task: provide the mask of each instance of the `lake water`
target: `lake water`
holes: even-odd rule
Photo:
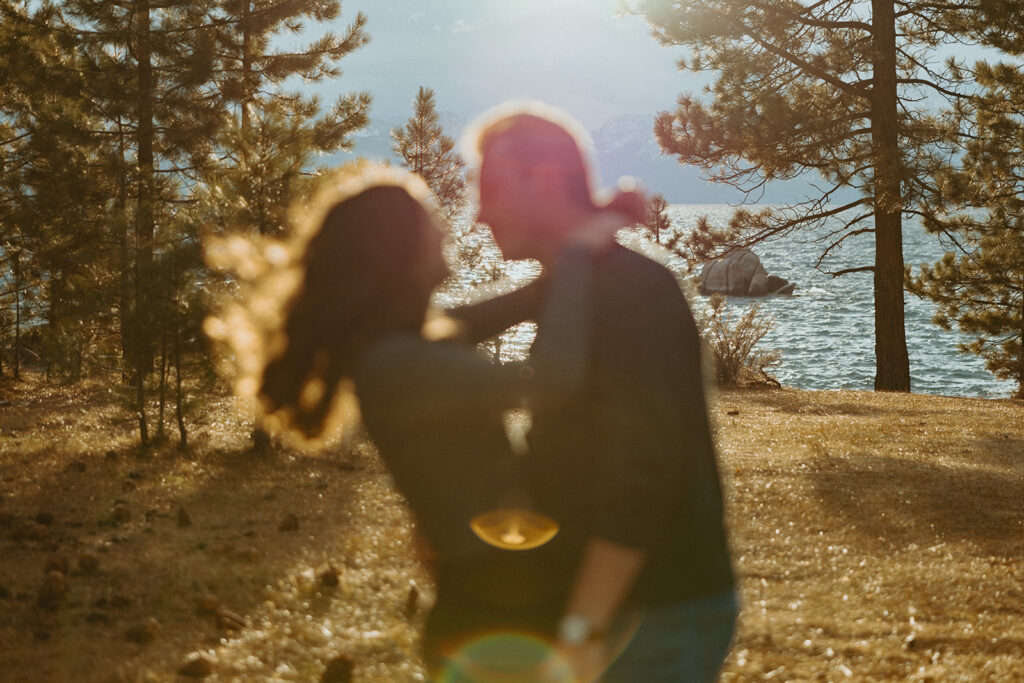
[[[772,372],[784,385],[805,389],[873,389],[874,376],[874,335],[872,273],[856,273],[834,278],[814,268],[823,246],[815,242],[813,233],[798,233],[754,248],[768,272],[796,283],[794,296],[761,298],[762,311],[775,318],[775,327],[760,344],[781,351],[781,364]],[[921,393],[990,398],[1011,396],[1015,383],[998,380],[985,369],[982,358],[957,351],[957,342],[970,340],[956,331],[945,332],[930,321],[935,311],[933,303],[905,294],[906,309],[905,320],[913,392]],[[909,264],[934,263],[945,250],[935,237],[928,235],[916,222],[904,224],[904,260]],[[873,235],[867,234],[850,239],[821,266],[830,271],[873,263]],[[708,214],[713,223],[723,224],[734,211],[728,205],[673,205],[670,210],[675,229],[691,230],[700,215]],[[524,324],[505,337],[501,349],[502,358],[522,357],[532,340],[533,327]],[[507,272],[514,283],[523,281],[537,274],[537,265],[530,263],[509,263]],[[443,298],[442,303],[463,298],[470,287],[465,283]],[[727,303],[731,307],[747,307],[754,299],[734,298]],[[693,305],[704,306],[707,299],[697,296]],[[678,260],[671,267],[682,270]]]

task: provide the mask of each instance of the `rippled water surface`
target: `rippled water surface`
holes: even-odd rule
[[[759,299],[765,312],[775,317],[775,327],[761,344],[782,351],[782,364],[773,372],[784,385],[807,389],[873,389],[874,372],[873,296],[871,272],[856,273],[834,278],[814,268],[823,247],[812,233],[795,234],[754,248],[768,271],[797,284],[794,296]],[[931,322],[935,306],[930,302],[905,294],[907,343],[910,357],[912,391],[923,393],[979,397],[1008,397],[1015,387],[1011,382],[998,380],[985,369],[982,358],[957,351],[957,342],[970,339],[956,332],[945,332]],[[943,246],[916,223],[904,224],[904,259],[907,264],[931,263],[942,257]],[[851,238],[832,254],[822,268],[833,270],[872,264],[874,249],[872,235],[867,234]],[[700,215],[706,214],[716,223],[725,223],[734,209],[726,205],[673,205],[670,210],[677,229],[690,230]],[[504,359],[524,355],[533,337],[533,327],[525,324],[506,336],[500,352]],[[537,274],[535,263],[511,263],[507,272],[514,281],[523,281]],[[442,299],[442,303],[464,298],[471,287],[466,282]],[[745,307],[755,300],[735,297],[728,305]],[[694,306],[703,305],[707,299],[698,296]]]

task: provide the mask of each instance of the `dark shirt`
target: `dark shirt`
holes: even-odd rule
[[[704,393],[699,337],[689,306],[673,275],[661,265],[617,245],[596,261],[590,314],[590,345],[584,389],[578,400],[534,409],[529,478],[536,506],[562,523],[561,531],[551,544],[567,592],[587,538],[598,537],[646,551],[648,558],[629,599],[637,606],[719,593],[734,586],[723,520],[722,494]],[[519,292],[452,313],[487,334],[531,316],[538,294]],[[539,323],[535,350],[554,345],[543,322]]]
[[[517,476],[502,420],[502,412],[528,401],[533,405],[555,407],[578,399],[585,374],[589,340],[590,254],[576,249],[567,251],[559,276],[554,278],[543,302],[535,302],[552,342],[528,363],[497,365],[465,344],[429,341],[412,332],[390,334],[374,342],[360,356],[352,373],[364,424],[414,515],[418,529],[438,553],[438,599],[427,626],[427,639],[483,628],[515,628],[551,632],[561,611],[563,585],[553,563],[560,557],[546,546],[534,550],[511,552],[490,547],[473,534],[468,522],[479,513],[500,507]]]

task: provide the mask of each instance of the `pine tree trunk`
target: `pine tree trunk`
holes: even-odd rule
[[[149,439],[145,411],[145,377],[151,365],[148,322],[150,315],[147,298],[153,253],[154,219],[153,207],[155,191],[153,141],[154,134],[153,117],[153,76],[150,47],[150,11],[149,0],[139,0],[136,6],[137,33],[135,50],[138,63],[138,119],[137,138],[139,177],[139,194],[136,221],[135,322],[136,395],[141,445],[148,445]]]
[[[13,368],[13,379],[20,379],[20,360],[21,356],[20,339],[21,309],[21,305],[20,296],[22,287],[20,261],[20,253],[14,252],[13,270],[15,278],[15,326],[14,345]]]
[[[166,404],[167,372],[168,363],[167,354],[168,350],[166,325],[163,325],[161,332],[161,349],[160,364],[159,387],[158,389],[159,399],[157,437],[158,442],[162,442],[165,434],[164,424],[165,408]]]
[[[119,116],[117,123],[119,139],[119,159],[121,163],[116,173],[118,180],[118,190],[116,205],[118,219],[116,226],[119,249],[119,265],[120,269],[119,288],[120,306],[119,315],[122,359],[126,368],[134,366],[135,359],[133,342],[134,328],[132,311],[134,307],[133,297],[131,252],[127,219],[127,165],[125,161],[125,145],[123,125]]]
[[[875,391],[910,391],[909,361],[906,343],[904,313],[904,265],[902,247],[900,159],[897,125],[898,121],[896,70],[896,42],[894,4],[887,0],[872,0],[873,30],[872,140],[874,163],[875,264],[874,269],[875,339],[876,366]]]
[[[179,448],[183,449],[187,447],[187,432],[183,416],[183,402],[180,339],[180,323],[175,319],[174,326],[173,348],[175,369],[176,387],[175,401],[176,403],[176,416],[179,433]]]
[[[1021,287],[1019,291],[1020,297],[1019,313],[1020,317],[1019,323],[1020,345],[1018,359],[1018,388],[1013,398],[1024,399],[1024,282],[1022,282]]]
[[[246,146],[249,142],[250,123],[250,107],[254,96],[255,86],[253,82],[251,50],[250,22],[251,6],[251,0],[244,0],[242,4],[240,28],[242,36],[242,68],[243,99],[241,103],[240,124],[243,145],[242,150],[243,160],[246,153]]]

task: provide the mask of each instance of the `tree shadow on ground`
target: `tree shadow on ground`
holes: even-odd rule
[[[788,415],[874,417],[891,416],[895,418],[922,418],[933,417],[937,411],[936,402],[947,403],[950,410],[957,410],[966,404],[987,407],[1007,406],[1020,411],[1020,419],[1024,420],[1024,401],[1017,399],[988,399],[895,393],[891,394],[840,390],[807,392],[784,387],[780,389],[775,388],[745,389],[737,393],[744,400]],[[727,403],[731,392],[720,394],[720,399]],[[920,408],[914,405],[916,398],[926,399]],[[857,393],[864,393],[866,400],[857,400]]]
[[[118,680],[152,668],[173,671],[190,650],[216,647],[235,625],[221,615],[226,612],[245,617],[266,601],[266,590],[302,571],[312,575],[334,565],[345,569],[347,551],[361,531],[352,525],[351,507],[368,477],[386,488],[386,476],[369,446],[309,454],[281,449],[261,457],[244,447],[214,448],[200,444],[185,453],[172,448],[146,453],[123,448],[102,453],[66,442],[24,457],[8,452],[1,464],[3,494],[0,507],[0,635],[8,644],[0,666],[14,680]],[[67,589],[51,607],[39,604],[46,568],[54,562],[66,566]],[[327,609],[319,598],[334,587],[328,583],[309,588],[310,610]],[[161,623],[160,636],[152,639],[134,629],[152,616]],[[80,563],[84,556],[94,556],[99,567],[86,570]],[[29,458],[47,458],[47,466],[35,468]]]
[[[1024,458],[1018,459],[1014,467],[962,467],[907,458],[877,456],[865,453],[856,453],[846,457],[824,456],[815,460],[815,467],[809,474],[818,497],[824,505],[823,515],[840,519],[863,535],[867,544],[886,549],[939,539],[943,541],[971,541],[980,554],[1004,555],[1009,552],[1024,550],[1024,531],[1021,502],[1024,498]],[[1006,445],[972,442],[972,451],[983,454]],[[998,463],[1005,466],[1006,458],[998,457]]]

